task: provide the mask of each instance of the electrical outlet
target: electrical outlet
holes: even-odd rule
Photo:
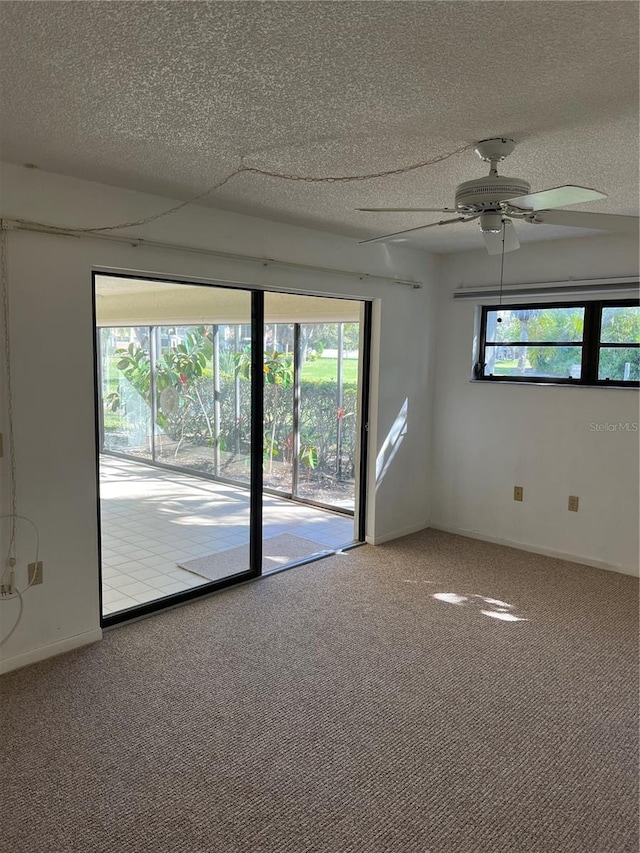
[[[15,573],[14,568],[16,564],[16,557],[11,556],[6,559],[6,567],[2,577],[4,582],[0,584],[0,595],[5,596],[12,596],[15,590]]]
[[[42,561],[28,563],[28,585],[31,586],[37,585],[43,583],[43,565]]]
[[[522,502],[523,500],[523,487],[521,486],[514,486],[514,490],[513,497],[514,501]]]
[[[577,512],[579,508],[579,496],[569,496],[568,501],[568,510],[573,512]]]

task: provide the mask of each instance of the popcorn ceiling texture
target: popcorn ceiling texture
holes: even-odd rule
[[[610,198],[577,208],[631,214],[638,213],[638,5],[629,2],[493,3],[466,2],[22,3],[0,3],[1,142],[4,161],[35,164],[41,169],[184,200],[236,169],[243,155],[251,165],[303,174],[340,175],[391,169],[433,157],[490,135],[513,136],[519,145],[505,165],[505,173],[526,178],[535,190],[570,182],[602,189]],[[485,168],[471,151],[414,173],[352,184],[320,185],[284,182],[253,174],[242,174],[201,203],[362,238],[427,222],[421,214],[364,214],[353,209],[360,206],[450,206],[456,183],[484,175]],[[482,245],[477,229],[470,225],[415,234],[411,243],[437,252]],[[519,226],[521,240],[586,233],[572,229]]]

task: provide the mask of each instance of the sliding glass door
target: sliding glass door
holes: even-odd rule
[[[99,409],[101,431],[99,491],[101,528],[103,617],[110,622],[166,603],[259,571],[259,560],[250,554],[261,546],[260,507],[262,467],[261,431],[262,342],[259,337],[257,351],[251,329],[261,329],[262,296],[246,290],[152,282],[97,276],[96,283],[97,345]],[[128,314],[139,318],[144,312],[150,317],[164,312],[164,322],[128,322]],[[223,477],[232,478],[245,488],[229,488]],[[255,420],[259,423],[257,448],[252,444]]]
[[[360,303],[300,296],[286,298],[281,294],[266,293],[263,364],[264,400],[263,433],[263,572],[294,562],[330,552],[353,541],[356,536],[354,529],[358,380],[359,356]],[[285,496],[291,500],[287,505],[272,495]],[[291,322],[271,322],[288,314]]]
[[[97,383],[100,466],[100,510],[102,537],[103,613],[107,624],[138,612],[193,597],[202,592],[346,546],[363,535],[354,531],[357,411],[361,304],[354,301],[137,279],[107,274],[95,276],[97,337]]]

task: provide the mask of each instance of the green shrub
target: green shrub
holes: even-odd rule
[[[355,468],[357,383],[343,385],[343,400],[342,413],[338,412],[335,383],[327,380],[305,380],[300,383],[300,459],[303,465],[320,474],[349,480],[354,476]],[[292,389],[278,385],[264,383],[264,422],[266,457],[291,463],[293,439]],[[240,396],[239,417],[236,419],[235,377],[221,377],[220,401],[220,447],[226,451],[247,454],[250,450],[250,382],[242,376],[238,384]],[[175,441],[182,439],[196,445],[212,444],[208,426],[213,422],[214,392],[212,380],[203,378],[198,380],[196,385],[198,405],[183,401],[179,410],[168,418],[164,432]],[[341,452],[338,460],[338,421],[341,425]]]
[[[249,350],[238,353],[220,351],[219,429],[216,433],[212,361],[213,351],[210,330],[204,327],[195,327],[182,344],[163,352],[155,367],[155,388],[158,395],[167,387],[175,388],[179,395],[178,407],[169,413],[156,406],[156,423],[168,437],[177,443],[176,452],[186,442],[193,446],[218,447],[228,453],[231,460],[250,453],[250,383],[251,363]],[[343,382],[342,404],[339,408],[335,379],[303,378],[300,384],[300,436],[299,459],[310,475],[341,480],[352,480],[355,469],[357,382]],[[270,471],[274,460],[291,463],[293,450],[293,360],[291,354],[267,351],[264,355],[264,436],[265,459]],[[118,369],[123,381],[151,406],[150,354],[134,343],[116,352]],[[119,385],[104,398],[105,430],[115,430],[118,418],[123,418],[127,408]]]

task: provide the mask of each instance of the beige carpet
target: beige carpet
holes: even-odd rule
[[[179,567],[214,581],[223,579],[247,571],[249,567],[249,544],[178,563]],[[319,542],[289,534],[282,534],[263,540],[262,571],[266,572],[325,550],[332,550]]]
[[[268,578],[107,633],[103,642],[2,678],[2,849],[19,853],[393,853],[637,853],[637,583],[631,578],[429,530],[376,548],[367,546]]]

